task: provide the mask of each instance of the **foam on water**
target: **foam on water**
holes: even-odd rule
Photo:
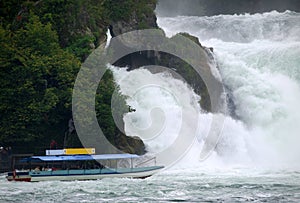
[[[214,53],[218,63],[219,71],[225,86],[231,91],[235,107],[235,113],[240,120],[226,117],[222,136],[212,156],[202,164],[197,160],[213,115],[203,113],[197,103],[197,96],[184,82],[172,78],[167,74],[152,74],[146,70],[135,70],[128,73],[120,69],[115,69],[114,74],[122,92],[129,97],[128,104],[134,107],[137,111],[128,114],[124,117],[127,134],[143,136],[136,130],[136,126],[143,129],[147,129],[151,123],[151,119],[160,119],[150,116],[151,109],[158,107],[164,109],[165,123],[162,130],[155,139],[145,140],[149,151],[156,152],[161,150],[172,144],[178,133],[180,126],[192,122],[191,118],[183,121],[180,112],[188,107],[196,111],[198,115],[199,127],[197,136],[198,140],[183,159],[185,164],[193,165],[197,164],[201,166],[205,165],[244,165],[253,164],[257,166],[267,165],[273,168],[275,164],[279,167],[291,167],[295,163],[300,161],[298,143],[300,143],[300,109],[299,104],[300,92],[300,14],[288,11],[284,13],[274,12],[250,15],[222,15],[210,17],[192,17],[158,18],[158,23],[166,32],[170,36],[180,32],[188,32],[198,37],[204,45],[214,47]],[[141,84],[157,84],[157,86],[140,89],[139,95],[129,91],[138,89]],[[175,95],[181,95],[184,100],[180,105],[176,104],[177,99]],[[119,80],[121,75],[129,80]],[[163,91],[159,87],[167,87]]]
[[[14,182],[6,182],[4,174],[0,174],[0,202],[142,202],[164,202],[174,201],[197,202],[300,202],[300,172],[292,163],[299,163],[299,146],[300,121],[299,114],[300,84],[299,18],[300,14],[289,12],[282,13],[272,12],[263,14],[204,17],[159,18],[159,25],[165,29],[169,35],[182,31],[189,32],[199,37],[204,45],[212,46],[219,66],[219,72],[224,83],[231,92],[236,107],[235,112],[241,120],[226,117],[221,139],[212,155],[203,162],[199,162],[199,154],[207,135],[213,116],[222,116],[202,112],[197,103],[199,98],[187,84],[164,73],[153,74],[143,68],[129,72],[115,67],[111,68],[123,94],[128,96],[127,103],[137,111],[129,113],[124,117],[126,134],[142,136],[150,152],[158,152],[171,145],[178,135],[179,128],[183,127],[183,133],[189,133],[189,123],[198,120],[197,138],[184,156],[172,170],[168,170],[147,179],[104,179],[99,181],[43,182],[34,183]],[[182,111],[187,111],[188,118],[183,119]],[[277,167],[290,168],[279,171]],[[155,125],[158,119],[163,125]]]

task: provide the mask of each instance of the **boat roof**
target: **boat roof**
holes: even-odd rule
[[[138,158],[139,156],[135,154],[102,154],[100,155],[70,155],[52,156],[32,156],[21,160],[22,162],[35,161],[42,161],[46,162],[55,161],[76,161],[95,160],[106,160],[121,159]]]

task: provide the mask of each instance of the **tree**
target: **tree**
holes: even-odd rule
[[[57,134],[63,134],[63,132],[54,132],[60,124],[60,122],[67,120],[66,115],[70,116],[72,88],[76,74],[80,66],[80,62],[71,54],[60,48],[57,34],[52,28],[50,23],[46,24],[41,23],[40,19],[35,14],[30,14],[29,21],[21,28],[14,32],[0,26],[0,34],[1,54],[0,58],[1,64],[0,75],[1,79],[0,90],[1,94],[0,119],[0,142],[9,144],[20,145],[25,142],[30,143],[40,142],[49,139]]]

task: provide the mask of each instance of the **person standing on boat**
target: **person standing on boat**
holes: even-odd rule
[[[57,149],[57,142],[55,140],[51,140],[50,147],[50,149]]]

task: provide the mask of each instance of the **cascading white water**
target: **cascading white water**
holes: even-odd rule
[[[281,167],[299,163],[300,159],[300,109],[299,105],[300,97],[300,14],[288,11],[284,13],[274,12],[250,15],[222,15],[210,17],[190,17],[158,18],[158,23],[166,32],[170,36],[180,32],[187,32],[198,37],[204,46],[213,47],[224,85],[231,91],[235,107],[235,113],[241,121],[235,120],[229,117],[226,118],[221,138],[215,151],[209,159],[203,162],[209,164],[214,163],[230,164],[253,164],[257,166],[264,164]],[[184,94],[184,105],[198,112],[199,128],[197,132],[198,140],[186,155],[184,160],[185,164],[199,164],[198,155],[203,144],[203,137],[212,118],[212,114],[204,114],[196,104],[197,98],[192,90],[179,80],[173,79],[168,75],[161,74],[152,74],[146,70],[135,70],[129,73],[114,68],[114,74],[122,92],[129,96],[128,103],[138,111],[125,115],[126,133],[133,135],[138,134],[133,125],[146,129],[151,121],[150,111],[155,107],[163,108],[166,123],[156,139],[145,140],[149,151],[159,151],[172,143],[180,125],[186,125],[193,120],[181,121],[180,110],[172,94]],[[166,87],[167,92],[156,87],[147,88],[137,94],[127,90],[138,89],[140,84],[144,84],[145,80],[152,84],[157,84],[161,87]],[[120,79],[120,75],[130,78],[126,80]],[[129,98],[135,98],[134,102]]]
[[[113,71],[115,80],[120,87],[122,94],[128,96],[127,100],[127,104],[134,108],[135,112],[127,113],[124,118],[126,135],[136,136],[136,135],[141,137],[148,147],[147,150],[151,153],[158,153],[173,143],[178,135],[181,128],[186,129],[185,133],[193,133],[193,129],[189,129],[190,120],[184,120],[182,112],[183,109],[188,112],[187,118],[195,118],[201,110],[197,102],[201,98],[193,92],[188,85],[181,80],[173,78],[171,74],[164,72],[153,74],[148,69],[139,69],[128,72],[123,68],[118,68],[110,65],[110,69]]]

